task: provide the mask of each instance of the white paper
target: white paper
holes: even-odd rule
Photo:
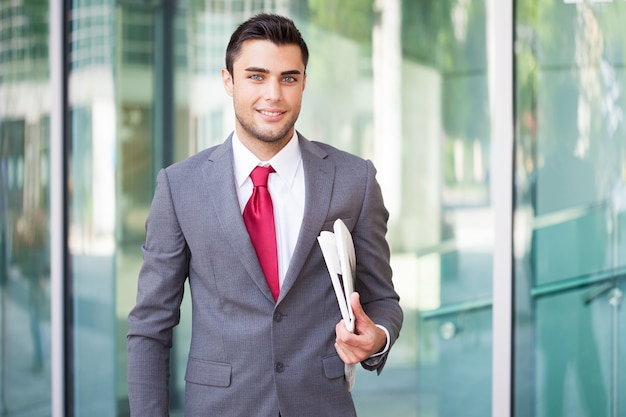
[[[322,231],[319,236],[318,240],[331,280],[337,299],[342,317],[347,328],[352,333],[354,332],[355,320],[350,301],[350,296],[354,290],[354,282],[356,270],[356,258],[351,234],[341,219],[337,219],[332,227],[334,232]],[[356,365],[345,365],[345,377],[348,384],[349,391],[351,391],[354,385],[356,370]]]

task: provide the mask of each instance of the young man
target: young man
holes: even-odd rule
[[[184,281],[189,278],[193,308],[192,337],[186,373],[185,416],[254,417],[292,417],[355,416],[355,410],[344,374],[344,364],[360,363],[367,369],[381,371],[402,324],[402,312],[392,283],[388,244],[385,239],[388,217],[372,163],[324,144],[309,141],[294,130],[306,82],[307,46],[291,20],[276,15],[262,14],[247,20],[233,33],[226,54],[226,68],[221,72],[225,89],[233,100],[236,119],[234,131],[223,144],[203,151],[160,172],[149,218],[136,306],[129,315],[128,354],[128,384],[132,417],[168,416],[169,351],[172,344],[172,328],[178,324]],[[356,320],[354,335],[345,327],[317,239],[322,230],[331,230],[335,219],[342,219],[352,233],[357,261],[355,292],[351,298]],[[247,203],[265,190],[269,190],[274,226],[262,233],[251,229]],[[251,178],[259,165],[269,178],[266,187]],[[267,241],[255,246],[257,234]],[[266,263],[265,250],[273,259]],[[261,227],[272,222],[262,219]]]

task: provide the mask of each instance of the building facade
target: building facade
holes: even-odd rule
[[[389,233],[395,282],[405,314],[405,325],[382,375],[359,372],[353,394],[360,417],[589,417],[626,415],[626,315],[623,305],[626,268],[626,31],[626,0],[243,0],[0,0],[0,417],[128,416],[125,351],[128,312],[134,304],[145,222],[159,169],[224,140],[233,128],[232,102],[222,89],[220,72],[228,39],[237,24],[261,10],[289,15],[301,30],[311,52],[303,108],[296,128],[310,139],[324,141],[374,161],[390,215]],[[172,353],[171,416],[182,416],[185,363],[190,334],[190,304],[185,299]]]

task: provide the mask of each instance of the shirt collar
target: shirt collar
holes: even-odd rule
[[[241,187],[248,178],[253,169],[258,165],[264,166],[271,165],[275,171],[287,184],[292,185],[299,165],[301,160],[301,152],[296,131],[287,144],[272,158],[268,161],[261,161],[249,150],[244,146],[236,134],[236,132],[233,132],[232,144],[233,152],[235,176],[237,186]]]

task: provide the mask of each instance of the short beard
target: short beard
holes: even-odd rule
[[[286,137],[295,126],[295,120],[287,125],[280,131],[276,134],[270,135],[271,134],[266,134],[261,131],[254,126],[249,125],[251,124],[246,123],[244,119],[237,116],[236,117],[239,123],[245,132],[257,139],[266,143],[273,143],[278,142],[284,139],[290,139]]]

